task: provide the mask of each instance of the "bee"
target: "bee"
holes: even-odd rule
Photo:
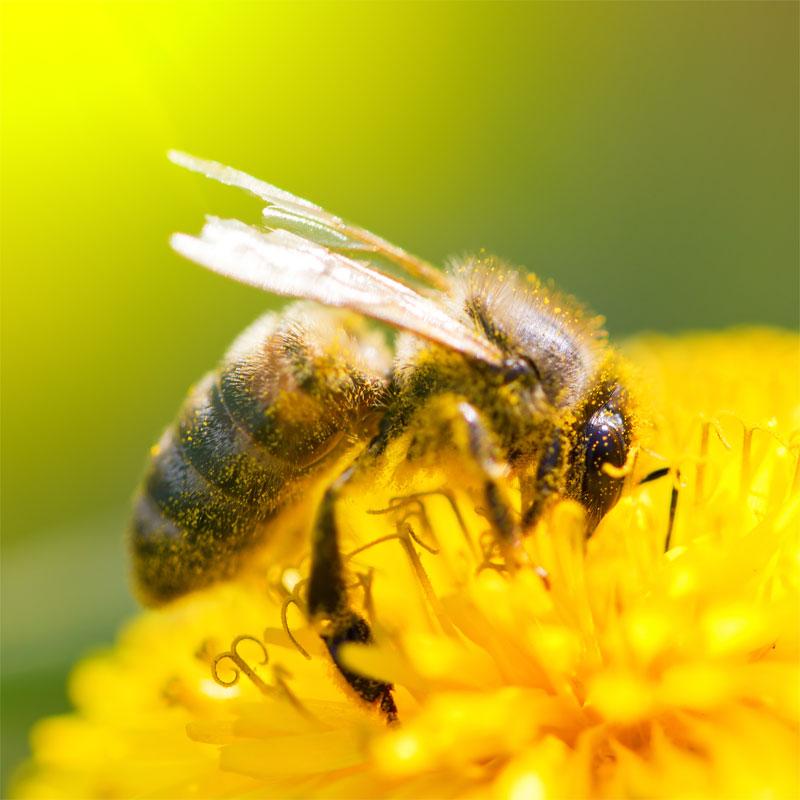
[[[135,503],[129,538],[139,592],[148,604],[159,604],[235,574],[251,549],[269,535],[270,524],[288,503],[301,501],[319,481],[327,481],[312,524],[307,606],[335,665],[357,694],[392,718],[395,711],[391,685],[351,673],[338,656],[344,642],[371,642],[370,626],[354,609],[347,592],[336,515],[337,503],[354,476],[367,477],[385,463],[387,448],[405,435],[408,464],[446,449],[475,475],[483,507],[501,552],[510,564],[522,560],[520,542],[554,499],[573,498],[586,508],[587,535],[620,497],[623,467],[635,432],[628,394],[598,318],[589,317],[575,302],[496,259],[487,257],[462,258],[443,271],[302,199],[231,168],[178,153],[169,154],[176,164],[254,194],[266,204],[260,226],[210,216],[198,237],[176,233],[170,243],[179,254],[230,278],[297,301],[282,312],[264,315],[239,337],[217,368],[192,390],[176,420],[156,446]],[[393,358],[374,322],[398,331]],[[518,481],[523,508],[514,509],[505,489],[508,479]],[[331,465],[346,461],[341,473],[331,478]]]

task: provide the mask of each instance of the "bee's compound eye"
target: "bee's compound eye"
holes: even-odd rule
[[[593,525],[616,503],[622,488],[623,479],[612,477],[603,469],[606,464],[616,467],[622,467],[626,461],[628,446],[628,438],[625,420],[610,401],[591,417],[584,431],[584,447],[585,469],[582,487],[581,500],[586,507]]]

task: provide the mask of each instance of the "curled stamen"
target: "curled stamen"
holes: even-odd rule
[[[399,519],[397,524],[399,529],[412,518],[416,517],[427,535],[431,540],[436,541],[436,537],[424,504],[421,499],[422,494],[415,494],[407,496],[391,498],[387,508],[368,510],[369,514],[385,514],[392,513],[406,506],[410,507],[406,513]],[[425,543],[416,534],[412,533],[414,540],[427,551],[433,554],[438,554],[439,550],[435,545],[429,545]]]
[[[477,557],[478,553],[468,527],[459,507],[454,494],[446,489],[443,488],[424,492],[413,493],[405,496],[391,497],[388,508],[371,510],[367,513],[374,514],[390,513],[408,502],[420,501],[420,505],[424,507],[420,500],[425,498],[438,496],[444,498],[450,507],[465,541],[473,556]]]
[[[426,544],[415,532],[407,520],[414,516],[418,515],[414,513],[409,513],[399,520],[398,526],[405,529],[413,541],[429,553],[433,555],[438,555],[440,551],[439,548]]]
[[[394,496],[389,499],[389,504],[386,508],[368,510],[368,514],[377,515],[391,513],[407,505],[411,504],[422,505],[421,499],[443,493],[443,490],[433,490],[435,491],[413,493],[406,495]]]
[[[284,599],[281,608],[281,623],[284,631],[295,647],[307,660],[311,660],[311,656],[295,637],[288,624],[288,608],[293,605],[305,616],[306,612],[304,606],[299,599],[297,593],[302,585],[306,585],[307,581],[303,580],[296,585],[292,595]]]
[[[436,595],[414,547],[415,542],[431,553],[429,548],[422,544],[408,522],[397,522],[397,533],[383,536],[357,548],[346,555],[345,560],[349,561],[354,556],[382,543],[393,540],[399,541],[407,555],[416,576],[421,586],[424,596],[433,609],[442,629],[448,632],[452,630],[452,625],[446,615]]]
[[[388,507],[373,509],[368,509],[366,513],[373,515],[381,515],[393,513],[396,511],[408,502],[411,502],[416,499],[412,496],[402,498],[396,497],[390,498]]]
[[[431,607],[443,630],[447,633],[452,633],[454,629],[423,567],[418,554],[411,541],[418,541],[410,525],[406,523],[402,529],[406,535],[399,535],[398,537],[411,563],[412,567],[421,586],[425,597]]]
[[[361,553],[379,544],[384,542],[401,538],[399,534],[395,533],[396,534],[388,534],[378,538],[349,552],[345,557],[345,560],[348,561],[356,555]]]
[[[270,667],[275,686],[269,685],[257,675],[255,671],[239,652],[239,646],[242,642],[247,641],[257,644],[263,655],[263,660],[258,663],[263,666],[269,663],[269,654],[267,648],[261,640],[251,635],[239,635],[232,641],[230,650],[216,656],[212,664],[212,676],[215,681],[222,686],[228,688],[237,684],[243,672],[262,694],[273,697],[279,697],[288,701],[299,713],[310,719],[314,717],[291,690],[285,678],[291,677],[291,673],[278,663]],[[219,675],[219,664],[226,659],[231,660],[233,677],[227,680]]]
[[[418,500],[413,503],[409,503],[410,508],[398,521],[398,526],[401,527],[415,517],[429,539],[436,542],[436,537],[425,507],[421,500]],[[430,545],[422,543],[422,538],[413,532],[412,536],[418,544],[429,552],[438,554],[439,550],[436,545]]]
[[[218,684],[226,688],[232,687],[238,683],[243,671],[246,675],[257,688],[265,694],[275,691],[265,683],[241,655],[238,650],[240,644],[244,641],[254,642],[260,649],[263,655],[263,660],[259,664],[266,665],[269,660],[268,651],[261,640],[251,635],[239,635],[232,641],[230,649],[216,656],[213,660],[211,667],[212,677]],[[227,681],[219,675],[219,664],[226,659],[232,662],[233,677]]]

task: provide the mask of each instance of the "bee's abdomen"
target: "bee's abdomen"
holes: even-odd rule
[[[218,375],[211,375],[184,407],[177,424],[178,442],[184,458],[209,484],[245,504],[256,513],[259,506],[276,500],[293,467],[281,456],[269,454],[243,429],[222,401]]]
[[[177,419],[156,447],[134,508],[131,539],[138,585],[145,601],[158,603],[236,573],[245,550],[259,540],[269,518],[297,491],[301,479],[314,473],[338,442],[360,436],[359,422],[367,411],[380,402],[385,383],[385,368],[361,352],[375,353],[376,341],[351,315],[298,304],[281,316],[269,315],[259,320],[233,345],[218,371],[206,377],[190,394]]]

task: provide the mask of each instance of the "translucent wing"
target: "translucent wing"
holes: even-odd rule
[[[211,269],[243,282],[283,296],[315,300],[325,305],[345,307],[489,363],[498,364],[503,360],[499,349],[445,311],[434,298],[426,296],[381,268],[389,265],[440,290],[448,289],[448,279],[434,267],[363,229],[353,226],[316,205],[232,168],[174,151],[169,156],[173,162],[226,184],[245,189],[268,203],[263,212],[266,231],[235,220],[209,218],[199,238],[176,233],[172,240],[173,247],[183,255]]]
[[[279,295],[314,300],[326,305],[345,307],[491,364],[502,364],[500,350],[446,312],[435,300],[424,296],[403,283],[355,260],[286,230],[262,231],[238,221],[209,217],[199,237],[177,234],[170,239],[174,249],[191,260],[236,280]]]
[[[382,272],[387,266],[391,272],[394,267],[438,290],[446,291],[448,287],[447,277],[433,266],[363,229],[349,223],[306,200],[295,196],[233,168],[211,161],[202,160],[179,151],[171,151],[168,156],[174,163],[223,183],[247,190],[267,203],[263,211],[265,226],[271,229],[283,229],[323,246],[332,252],[364,262]]]

